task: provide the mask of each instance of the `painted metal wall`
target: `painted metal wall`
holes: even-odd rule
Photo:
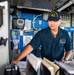
[[[3,72],[5,67],[9,62],[9,46],[10,48],[9,41],[9,24],[8,20],[9,20],[8,7],[8,2],[6,1],[4,2],[0,2],[0,6],[4,6],[3,12],[2,16],[3,14],[3,24],[0,28],[0,37],[3,37],[5,40],[7,38],[6,46],[2,45],[0,45],[0,75],[3,75]]]

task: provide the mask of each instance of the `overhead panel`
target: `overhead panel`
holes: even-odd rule
[[[70,0],[60,0],[55,4],[53,5],[51,9],[53,10],[57,10],[58,9],[68,2]]]
[[[9,3],[10,1],[10,5],[23,6],[25,7],[36,8],[44,9],[48,9],[52,10],[53,8],[53,10],[60,7],[67,1],[69,0],[10,0]]]
[[[3,1],[9,1],[10,3],[10,5],[21,6],[33,8],[48,9],[53,10],[57,9],[61,7],[68,1],[70,0],[0,0],[0,2]]]

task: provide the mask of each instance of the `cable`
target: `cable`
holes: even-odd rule
[[[35,25],[34,25],[36,22],[35,21],[37,18],[38,17],[43,15],[41,14],[39,15],[38,15],[34,18],[32,23],[33,23],[33,27],[35,30]]]

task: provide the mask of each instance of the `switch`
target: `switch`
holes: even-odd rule
[[[39,25],[42,25],[42,20],[39,20]]]

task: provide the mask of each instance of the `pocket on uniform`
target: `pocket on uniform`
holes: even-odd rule
[[[59,43],[59,47],[62,48],[63,48],[64,44],[66,43],[66,39],[60,39]]]

